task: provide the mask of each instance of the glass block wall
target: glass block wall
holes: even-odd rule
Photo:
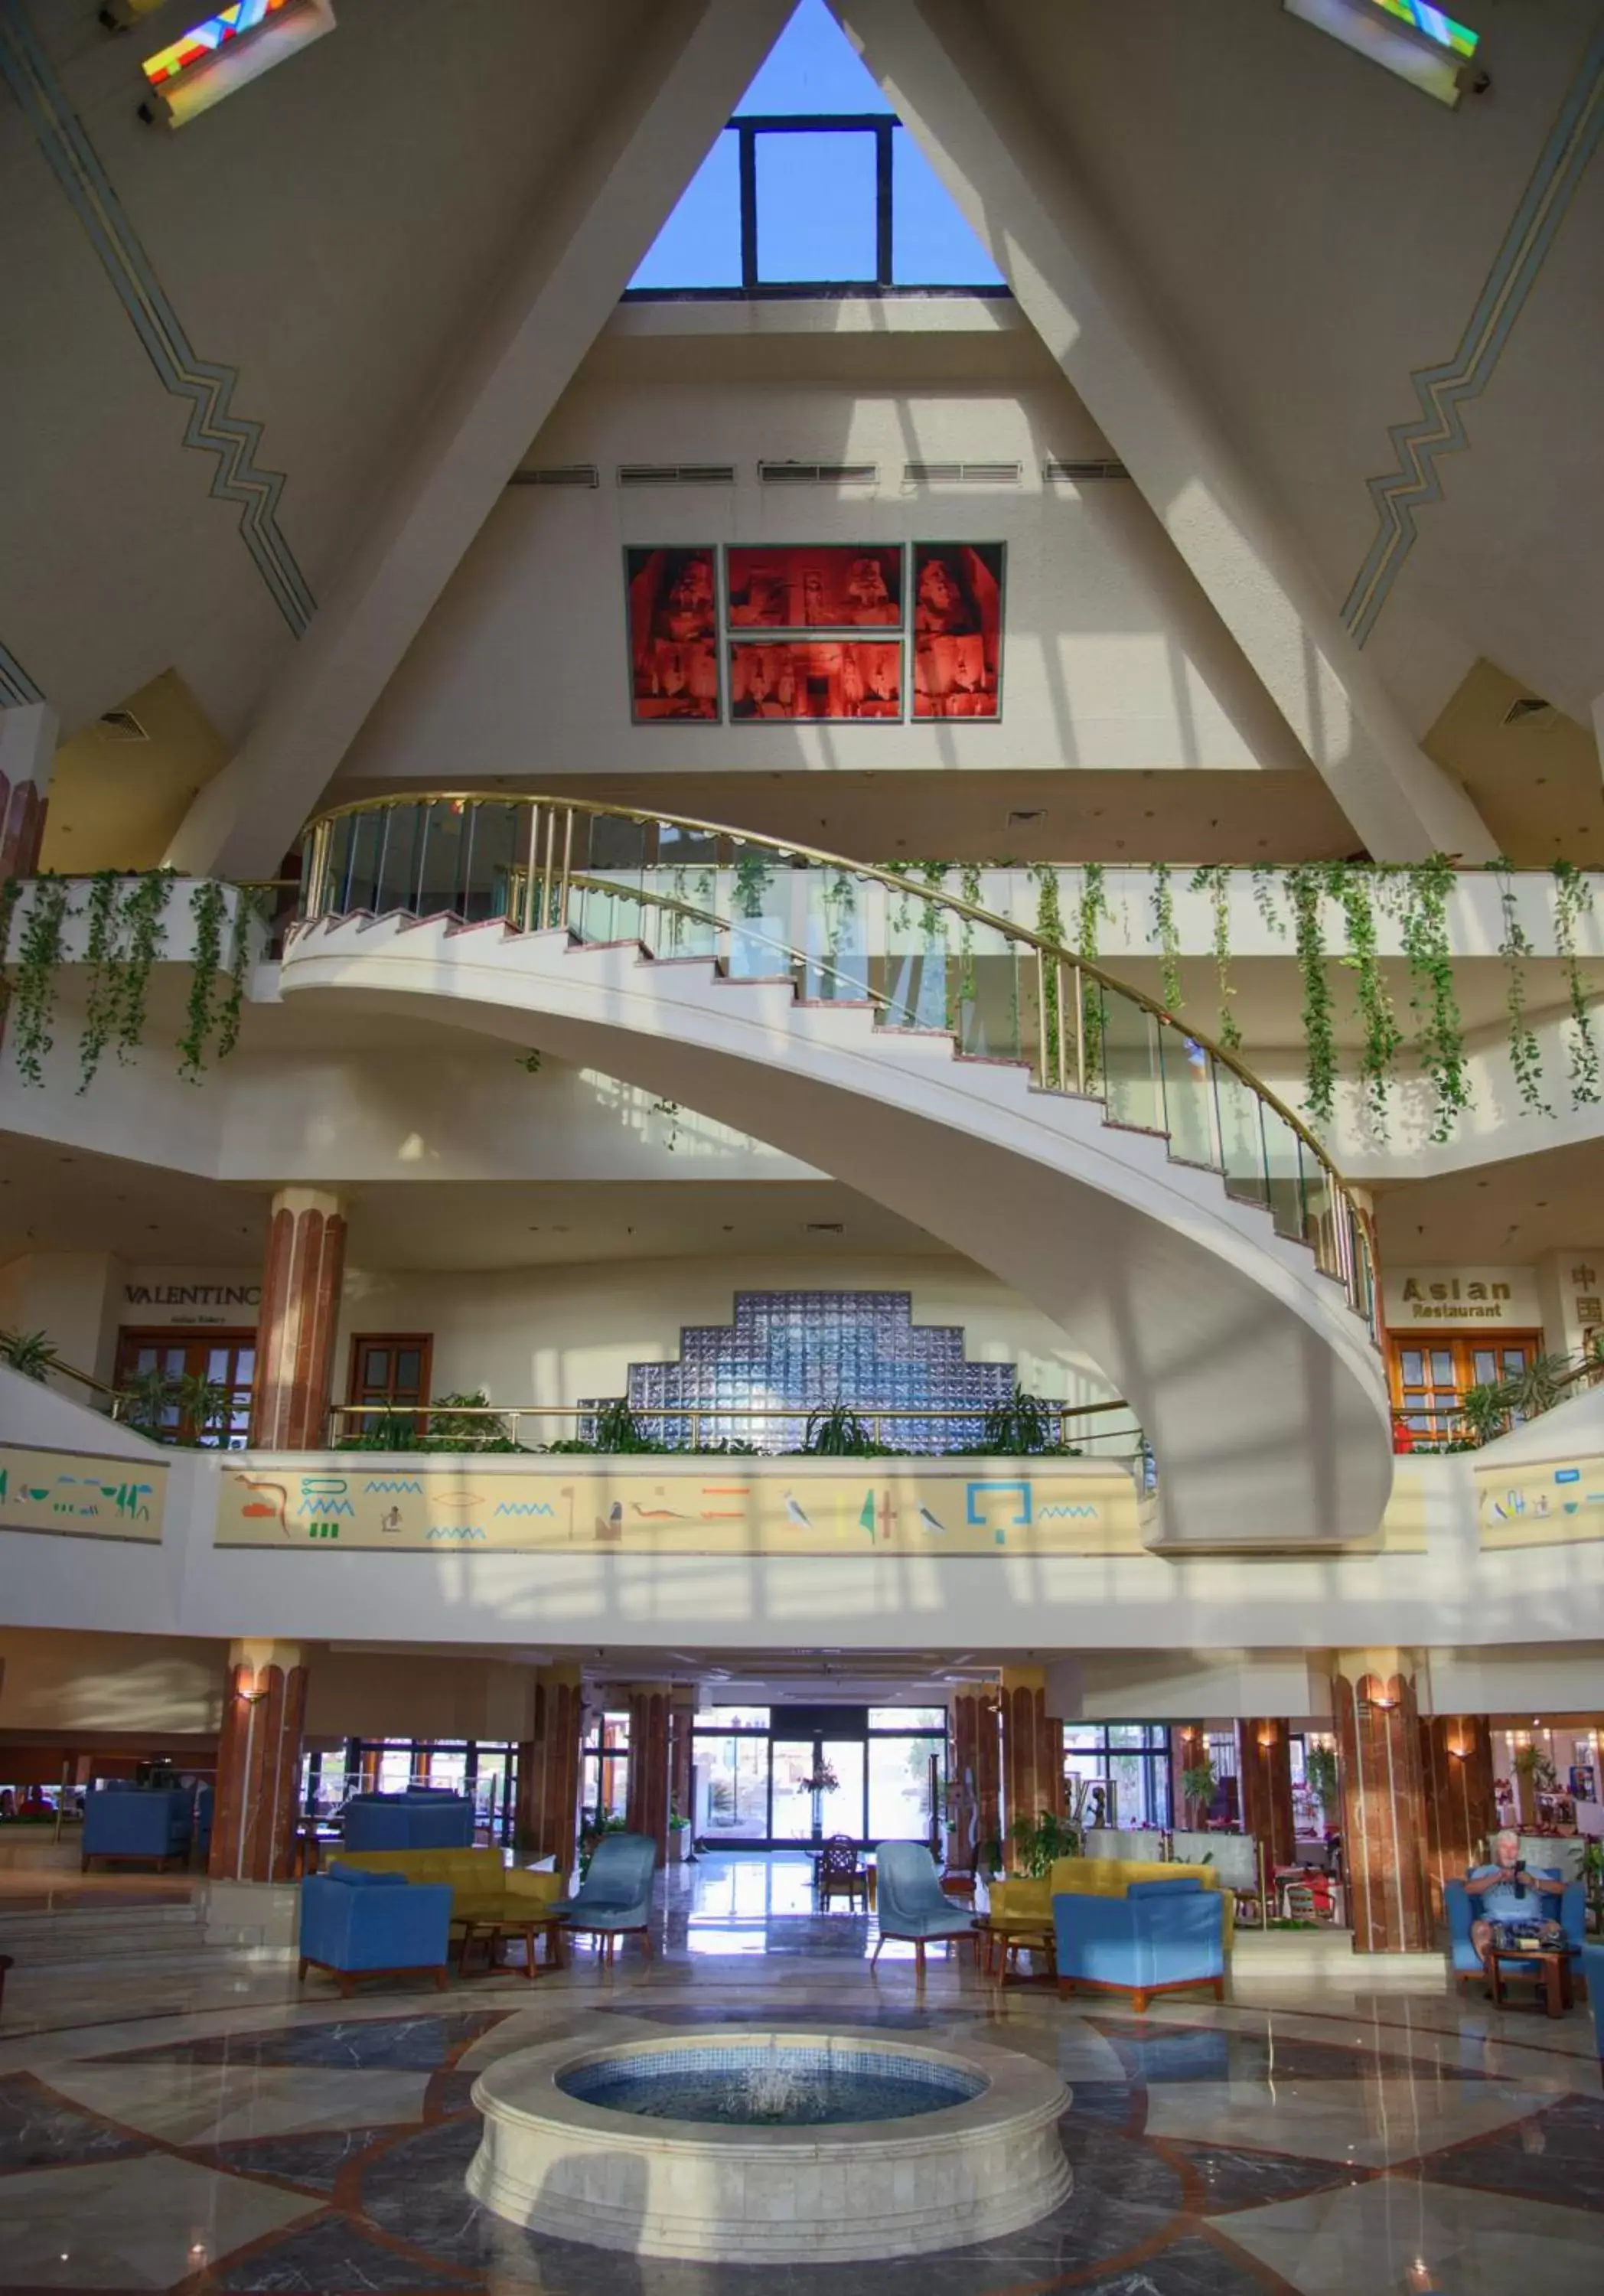
[[[676,1415],[647,1423],[671,1445],[692,1439],[692,1409],[700,1414],[695,1434],[702,1443],[733,1439],[772,1451],[799,1448],[805,1440],[807,1412],[843,1401],[866,1416],[877,1410],[915,1413],[916,1416],[883,1422],[879,1439],[900,1450],[929,1454],[981,1443],[985,1410],[1011,1395],[1016,1381],[1012,1365],[968,1361],[962,1326],[915,1326],[907,1292],[824,1291],[737,1293],[732,1325],[684,1328],[678,1362],[631,1365],[627,1398],[632,1409],[660,1409]],[[736,1407],[759,1409],[763,1416],[749,1420],[730,1415]],[[581,1409],[599,1408],[599,1399],[588,1399]]]

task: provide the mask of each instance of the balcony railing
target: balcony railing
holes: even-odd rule
[[[803,999],[863,1004],[885,1029],[949,1034],[961,1058],[1027,1064],[1041,1089],[1100,1100],[1109,1124],[1165,1136],[1174,1160],[1217,1172],[1230,1198],[1266,1210],[1278,1235],[1306,1244],[1375,1337],[1374,1259],[1368,1219],[1313,1133],[1232,1054],[1071,949],[910,876],[705,822],[564,799],[463,794],[386,798],[332,809],[308,824],[303,863],[302,921],[396,914],[478,923],[503,920],[519,933],[562,928],[578,943],[635,941],[656,958],[706,958],[733,978],[790,978]]]

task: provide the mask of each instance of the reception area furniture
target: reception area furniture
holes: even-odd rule
[[[613,1960],[618,1936],[638,1934],[645,1957],[651,1957],[650,1917],[657,1852],[655,1841],[640,1834],[621,1832],[605,1835],[597,1844],[580,1890],[570,1898],[559,1898],[551,1909],[574,1932],[597,1936],[604,1960]]]
[[[1222,1894],[1223,1948],[1229,1956],[1234,1939],[1236,1898],[1215,1866],[1122,1857],[1077,1857],[1055,1860],[1046,1880],[1011,1880],[990,1885],[990,1919],[993,1931],[1001,1934],[1018,1918],[1034,1924],[1052,1923],[1053,1898],[1063,1893],[1121,1897],[1133,1882],[1194,1878],[1204,1890]]]
[[[112,1784],[99,1787],[86,1797],[81,1846],[81,1869],[86,1873],[94,1863],[152,1863],[161,1869],[175,1862],[182,1866],[188,1861],[193,1829],[193,1792],[188,1788],[145,1788]]]
[[[972,1915],[954,1904],[943,1890],[939,1870],[928,1848],[921,1842],[884,1841],[877,1848],[879,1934],[871,1964],[872,1969],[888,1938],[913,1943],[917,1980],[923,1980],[927,1945],[964,1939],[973,1944],[978,1962],[980,1942]]]
[[[358,1852],[441,1849],[472,1848],[474,1840],[474,1808],[471,1798],[443,1792],[414,1792],[353,1796],[344,1812],[344,1845],[347,1849]]]
[[[470,1973],[469,1964],[471,1948],[482,1939],[487,1949],[483,1974],[489,1975],[500,1965],[498,1952],[509,1939],[521,1939],[524,1946],[524,1975],[531,1983],[542,1969],[559,1970],[563,1966],[561,1942],[564,1922],[543,1904],[532,1899],[524,1910],[504,1910],[499,1916],[471,1915],[462,1922],[458,1956],[459,1974],[465,1979]],[[544,1940],[545,1956],[543,1963],[537,1956],[537,1941]]]
[[[563,1892],[564,1878],[554,1874],[507,1866],[499,1849],[471,1848],[346,1852],[335,1863],[357,1872],[397,1875],[414,1884],[446,1885],[451,1897],[450,1926],[458,1934],[471,1923],[484,1930],[504,1922],[513,1925],[548,1919]]]
[[[1078,1988],[1129,1992],[1134,2012],[1142,2013],[1152,1995],[1202,1985],[1210,1986],[1216,1999],[1223,1999],[1225,1966],[1224,1924],[1231,1902],[1228,1893],[1207,1889],[1191,1876],[1133,1882],[1122,1897],[1057,1891],[1052,1898],[1060,1993],[1064,1998]]]
[[[444,1883],[413,1883],[404,1874],[365,1872],[336,1865],[325,1874],[309,1878],[301,1884],[299,1978],[304,1982],[309,1969],[316,1968],[335,1975],[342,1996],[349,1996],[357,1976],[430,1976],[442,1990],[446,1983],[453,1893]]]

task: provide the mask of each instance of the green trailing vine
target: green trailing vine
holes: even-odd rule
[[[1402,916],[1403,938],[1412,983],[1411,1005],[1417,1016],[1417,1041],[1421,1068],[1433,1086],[1432,1141],[1441,1144],[1451,1136],[1458,1116],[1470,1105],[1471,1094],[1465,1065],[1463,1029],[1454,989],[1446,921],[1446,903],[1456,877],[1452,865],[1444,856],[1436,855],[1427,861],[1408,865],[1403,873],[1406,890]]]
[[[1061,947],[1067,946],[1059,876],[1056,867],[1039,864],[1027,870],[1027,879],[1035,886],[1037,894],[1035,930],[1042,939]],[[1060,1037],[1060,968],[1052,963],[1045,967],[1043,978],[1043,1009],[1041,1018],[1044,1042],[1051,1046],[1056,1046]]]
[[[50,1026],[53,1015],[57,972],[62,959],[64,926],[69,909],[70,881],[46,874],[33,880],[33,891],[23,922],[13,980],[14,1055],[18,1070],[28,1084],[43,1085],[43,1062],[53,1046]]]
[[[1521,1103],[1527,1112],[1552,1117],[1553,1111],[1543,1098],[1541,1048],[1526,1013],[1525,961],[1535,952],[1518,918],[1517,892],[1510,873],[1513,865],[1502,857],[1491,865],[1497,873],[1502,924],[1499,950],[1506,964],[1506,1005],[1509,1025],[1509,1055]]]
[[[1162,860],[1154,865],[1151,901],[1155,932],[1159,944],[1162,1002],[1170,1013],[1178,1013],[1183,1001],[1179,968],[1179,944],[1175,923],[1171,866]]]
[[[237,892],[224,994],[217,1012],[215,1059],[220,1063],[231,1054],[238,1041],[244,999],[245,980],[249,966],[251,906],[249,896],[241,890]]]
[[[116,1028],[123,994],[119,925],[120,881],[118,872],[109,870],[95,873],[88,898],[86,957],[89,972],[85,1018],[79,1042],[79,1094],[86,1093]]]
[[[1084,865],[1076,922],[1076,947],[1081,957],[1094,964],[1099,957],[1101,924],[1111,916],[1105,896],[1105,873],[1102,863],[1090,861]],[[1096,980],[1083,977],[1081,1021],[1087,1080],[1101,1078],[1105,1021],[1102,984]]]
[[[1294,916],[1295,946],[1303,991],[1302,1016],[1305,1033],[1306,1069],[1305,1103],[1312,1123],[1321,1130],[1329,1129],[1334,1119],[1337,1058],[1333,1022],[1333,1003],[1325,968],[1322,900],[1326,884],[1325,873],[1318,865],[1300,865],[1289,871],[1288,884]]]
[[[1590,880],[1575,863],[1557,859],[1551,866],[1556,886],[1556,944],[1566,965],[1571,1029],[1569,1041],[1569,1078],[1573,1108],[1597,1103],[1600,1098],[1600,1054],[1576,955],[1575,931],[1580,915],[1592,911],[1593,895]]]
[[[825,871],[822,896],[826,928],[826,960],[832,982],[839,975],[843,946],[849,927],[856,911],[855,886],[853,878],[847,871]]]
[[[115,1043],[119,1062],[128,1062],[143,1037],[151,972],[166,943],[166,913],[173,882],[172,873],[156,870],[136,878],[122,903],[121,927],[127,936],[115,1027]]]
[[[773,874],[773,865],[765,852],[744,850],[738,855],[733,866],[733,885],[736,906],[740,914],[749,920],[756,920],[763,914],[763,902]]]
[[[1384,1142],[1387,1136],[1390,1092],[1396,1056],[1404,1040],[1378,955],[1372,881],[1367,870],[1343,865],[1332,865],[1327,882],[1344,914],[1347,952],[1342,962],[1355,972],[1358,1007],[1365,1033],[1360,1056],[1360,1077],[1367,1111],[1377,1136]]]
[[[1262,867],[1252,869],[1251,877],[1254,898],[1259,914],[1267,930],[1273,937],[1285,939],[1288,934],[1288,926],[1277,900],[1273,872]]]
[[[1215,864],[1198,867],[1191,881],[1191,890],[1207,893],[1211,904],[1213,957],[1215,970],[1219,1012],[1217,1031],[1221,1046],[1233,1053],[1240,1049],[1242,1039],[1229,1002],[1236,993],[1231,980],[1230,916],[1230,871],[1224,865]]]
[[[176,1045],[181,1056],[180,1076],[189,1082],[200,1082],[212,1031],[217,976],[221,967],[223,922],[228,902],[223,888],[213,880],[204,880],[192,890],[190,905],[194,931],[194,952],[186,1008],[186,1026]]]

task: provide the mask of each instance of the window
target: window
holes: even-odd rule
[[[241,1449],[248,1444],[256,1364],[257,1333],[252,1330],[197,1332],[172,1328],[157,1330],[124,1329],[119,1333],[114,1384],[135,1397],[130,1421],[161,1441]],[[158,1381],[166,1381],[166,1395],[158,1397]]]
[[[235,0],[193,25],[171,44],[143,60],[143,70],[151,94],[140,110],[146,119],[162,119],[176,128],[215,105],[225,97],[335,28],[331,0]]]
[[[593,1710],[588,1715],[582,1755],[582,1806],[587,1814],[622,1819],[626,1813],[630,1721],[627,1710],[600,1713]]]
[[[421,1406],[429,1398],[432,1340],[429,1333],[379,1333],[353,1335],[348,1402],[352,1406]],[[373,1433],[382,1427],[385,1418],[377,1411],[369,1417],[347,1416],[347,1431],[355,1434]]]
[[[1461,1398],[1469,1386],[1492,1384],[1520,1374],[1542,1350],[1542,1332],[1527,1332],[1480,1336],[1394,1338],[1391,1343],[1391,1366],[1394,1408],[1399,1423],[1414,1443],[1423,1445],[1450,1441],[1465,1431],[1457,1415]]]
[[[1088,1827],[1164,1828],[1171,1824],[1169,1731],[1166,1726],[1143,1724],[1064,1725],[1064,1758],[1068,1808],[1072,1818]]]
[[[1002,278],[822,1],[803,0],[636,272],[628,291],[638,296],[867,294],[941,291],[1007,292]]]
[[[1481,36],[1427,0],[1282,0],[1287,12],[1313,26],[1444,103],[1454,108],[1470,75]]]

